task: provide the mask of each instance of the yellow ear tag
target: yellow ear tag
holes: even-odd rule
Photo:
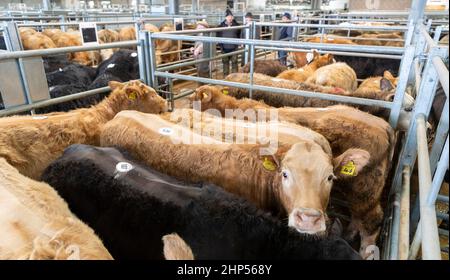
[[[224,95],[228,95],[229,93],[228,89],[226,88],[222,90],[222,92]]]
[[[135,100],[137,97],[135,92],[131,93],[128,95],[128,97],[130,100]]]
[[[268,157],[265,157],[263,162],[263,166],[266,170],[271,171],[275,171],[277,168],[275,164],[270,160],[269,159]]]
[[[347,175],[350,176],[356,176],[356,166],[352,160],[345,165],[343,166],[341,170],[341,174]]]

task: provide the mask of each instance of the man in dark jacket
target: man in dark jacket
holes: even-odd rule
[[[244,24],[251,27],[251,26],[254,21],[254,17],[252,13],[251,12],[247,12],[244,19]],[[255,31],[255,36],[253,39],[259,40],[261,35],[261,28],[260,26],[256,26]],[[242,68],[245,64],[245,54],[242,54],[241,64]],[[241,37],[242,39],[246,39],[246,32],[243,30],[241,33]],[[252,32],[250,27],[248,30],[248,32]],[[250,35],[249,33],[249,37],[250,39]]]
[[[293,27],[281,27],[279,30],[278,40],[291,40],[287,38],[292,38],[293,34]],[[278,54],[280,62],[284,65],[286,65],[288,52],[286,51],[279,51]],[[282,18],[282,21],[285,22],[290,22],[291,20],[291,16],[289,13],[285,13]]]
[[[223,71],[224,77],[230,74],[230,59],[232,66],[231,66],[233,73],[238,72],[238,62],[237,64],[238,56],[236,55],[232,55],[222,59],[223,65]],[[235,20],[233,15],[229,9],[226,13],[226,19],[218,27],[230,27],[239,26],[240,24]],[[218,37],[231,38],[240,38],[241,34],[241,29],[234,29],[222,31],[218,33]],[[231,53],[238,49],[238,45],[232,44],[220,44],[221,49],[223,54]]]

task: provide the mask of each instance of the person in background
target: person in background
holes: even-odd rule
[[[195,60],[202,59],[208,57],[209,47],[210,49],[210,44],[197,41],[191,49],[190,49],[193,56]],[[209,77],[210,64],[209,61],[205,61],[207,62],[201,62],[197,64],[197,76],[200,77],[205,77],[205,78]],[[204,29],[209,28],[209,27],[208,23],[204,20],[202,21],[198,21],[196,25],[196,30],[200,30]],[[202,36],[204,34],[200,33],[199,32],[198,36]]]
[[[231,68],[234,73],[238,71],[238,55],[233,55],[222,58],[223,68],[223,72],[224,78],[230,74],[230,60],[231,62]],[[235,20],[233,15],[231,11],[227,9],[226,13],[226,17],[224,21],[218,26],[221,28],[226,27],[230,27],[239,26],[240,24]],[[234,29],[222,31],[218,33],[218,37],[229,38],[240,38],[241,34],[241,29]],[[223,54],[231,53],[238,49],[238,45],[232,44],[220,44],[221,49]]]
[[[287,40],[287,38],[292,38],[293,34],[293,27],[280,27],[279,32],[277,40]],[[278,54],[280,62],[284,65],[286,65],[288,52],[286,51],[279,51]],[[284,13],[282,17],[282,22],[290,22],[291,20],[291,15],[288,13]]]
[[[254,20],[253,14],[251,12],[247,12],[244,19],[244,24],[248,26],[252,26],[251,25]],[[260,40],[261,28],[260,26],[257,26],[255,31],[255,39]],[[245,64],[245,53],[243,53],[242,56],[241,62],[241,66],[244,66]],[[244,31],[242,32],[241,33],[241,37],[242,39],[246,39],[246,32]],[[251,32],[250,28],[248,31]],[[251,37],[249,33],[249,38]],[[245,47],[244,45],[243,47]]]

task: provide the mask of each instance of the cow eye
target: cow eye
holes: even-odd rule
[[[288,175],[286,171],[283,171],[282,174],[283,178],[286,179],[288,178]]]
[[[332,173],[331,175],[329,175],[327,179],[328,181],[332,181],[335,177]]]

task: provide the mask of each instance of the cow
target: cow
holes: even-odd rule
[[[47,184],[29,179],[21,174],[4,159],[0,157],[0,221],[1,225],[0,232],[0,259],[5,260],[82,260],[97,259],[110,260],[112,257],[94,231],[72,214],[67,204],[57,193],[54,189]]]
[[[156,115],[127,111],[119,114],[111,121],[105,125],[101,135],[101,146],[116,146],[126,149],[134,156],[149,166],[174,177],[191,182],[206,181],[220,186],[226,190],[247,198],[261,208],[272,212],[283,217],[288,216],[289,225],[304,233],[322,235],[326,229],[326,216],[325,211],[334,178],[334,171],[354,160],[358,169],[363,169],[369,159],[369,153],[360,149],[349,149],[333,159],[328,149],[321,146],[325,141],[316,141],[310,137],[312,131],[301,127],[296,131],[300,138],[295,144],[274,143],[278,148],[272,145],[268,147],[264,144],[245,144],[225,143],[206,136],[200,136],[204,144],[214,139],[213,144],[195,145],[186,142],[174,144],[172,138],[161,133],[166,127],[174,131],[173,135],[183,132],[188,137],[198,137],[192,130],[169,122]],[[324,138],[320,135],[316,134],[317,138]],[[175,141],[182,141],[179,137]],[[304,133],[308,136],[301,137]]]
[[[306,81],[308,83],[318,84],[318,85],[334,87],[342,88],[343,90],[352,92],[356,90],[358,86],[357,77],[355,71],[345,63],[334,63],[322,67],[316,70]]]
[[[393,101],[395,94],[395,89],[388,79],[382,78],[380,82],[379,90],[371,87],[367,88],[363,88],[359,87],[356,91],[349,92],[337,87],[325,87],[308,83],[299,83],[282,79],[274,78],[260,74],[254,74],[253,81],[255,85],[275,87],[296,90],[300,90],[314,92],[379,100],[386,101]],[[274,94],[268,91],[254,90],[252,94],[254,99],[258,100],[262,100],[267,104],[276,107],[290,106],[291,107],[324,107],[339,104],[339,102],[315,98],[309,98],[295,95],[285,94]],[[408,129],[415,101],[413,97],[405,93],[402,107],[401,108],[397,129],[403,131]],[[351,105],[370,113],[385,118],[389,118],[389,110],[379,107],[359,105]],[[248,89],[230,87],[226,87],[223,93],[239,98],[244,98],[249,97],[249,93]],[[231,74],[224,79],[228,81],[248,84],[250,80],[249,74],[240,73]]]
[[[122,41],[129,41],[136,40],[136,31],[134,27],[132,26],[128,26],[120,29],[118,33],[119,33],[119,40]]]
[[[117,31],[108,29],[102,29],[97,32],[97,34],[100,44],[103,44],[117,42],[119,41],[119,34]],[[119,49],[116,48],[114,49],[104,49],[100,50],[100,53],[102,61],[109,59],[113,54],[115,52]]]
[[[42,57],[45,73],[48,73],[53,72],[57,70],[62,69],[67,66],[72,64],[68,59],[66,55],[64,54],[58,54],[60,55],[55,55]]]
[[[277,76],[288,69],[285,65],[281,64],[282,63],[278,60],[255,60],[254,63],[254,73],[259,73],[273,77]],[[250,73],[250,64],[246,64],[240,71],[242,73]]]
[[[102,239],[115,259],[162,259],[163,244],[161,240],[163,236],[176,232],[191,248],[195,259],[359,259],[358,254],[343,240],[337,237],[321,238],[306,238],[269,214],[258,209],[247,201],[226,192],[215,186],[200,182],[196,184],[188,184],[148,168],[132,158],[125,152],[109,147],[103,148],[81,145],[73,145],[66,150],[61,158],[52,163],[41,178],[52,185],[67,202],[76,215],[91,225]]]
[[[48,49],[51,48],[56,48],[56,46],[52,40],[48,37],[39,32],[36,32],[36,33],[24,35],[21,36],[22,44],[25,50]]]
[[[352,240],[359,234],[361,238],[361,245],[360,249],[361,255],[367,257],[366,248],[370,245],[375,245],[383,219],[383,213],[380,204],[381,197],[390,168],[391,160],[395,143],[395,135],[393,129],[382,119],[348,106],[338,105],[325,108],[295,108],[285,107],[277,109],[278,120],[295,123],[309,128],[323,135],[329,142],[334,154],[339,154],[350,148],[357,148],[367,151],[370,155],[370,160],[366,168],[356,177],[349,179],[338,179],[335,186],[345,194],[345,198],[349,201],[352,215],[352,221],[346,233],[346,240]],[[200,109],[204,111],[214,109],[218,110],[222,116],[226,116],[225,109],[236,109],[247,110],[253,108],[259,111],[273,108],[261,102],[250,99],[237,99],[223,94],[219,87],[202,86],[191,96],[189,100],[200,102]]]
[[[398,77],[394,77],[391,72],[387,71],[385,71],[382,76],[372,77],[365,79],[359,86],[359,88],[370,88],[374,90],[381,90],[382,83],[382,77],[383,78],[387,79],[389,81],[390,85],[386,81],[386,85],[383,87],[387,87],[391,86],[394,90],[397,86],[398,82]]]
[[[68,59],[74,62],[87,66],[91,66],[98,65],[101,61],[100,51],[86,51],[84,52],[77,52],[68,54]],[[71,33],[67,32],[55,33],[52,38],[53,41],[58,48],[65,47],[81,46],[82,45],[80,32],[76,31],[77,32]]]
[[[88,85],[92,83],[96,76],[96,69],[91,67],[78,64],[72,62],[71,64],[55,71],[46,74],[47,82],[48,86],[51,87],[58,85],[80,85],[84,86]]]
[[[168,110],[165,100],[158,96],[155,91],[138,81],[133,81],[123,84],[116,82],[110,82],[111,91],[110,96],[97,105],[87,109],[79,109],[65,113],[56,113],[45,115],[23,116],[16,116],[0,118],[0,157],[4,158],[22,174],[33,179],[38,179],[46,167],[63,152],[65,148],[72,144],[81,143],[99,145],[99,137],[102,126],[120,111],[125,109],[129,109],[152,113],[158,113]]]
[[[312,76],[315,71],[321,67],[328,65],[333,63],[333,55],[327,54],[322,56],[315,52],[313,53],[314,57],[311,63],[299,69],[295,69],[287,70],[283,72],[276,77],[279,79],[283,79],[290,80],[298,82],[305,82],[308,78]]]

